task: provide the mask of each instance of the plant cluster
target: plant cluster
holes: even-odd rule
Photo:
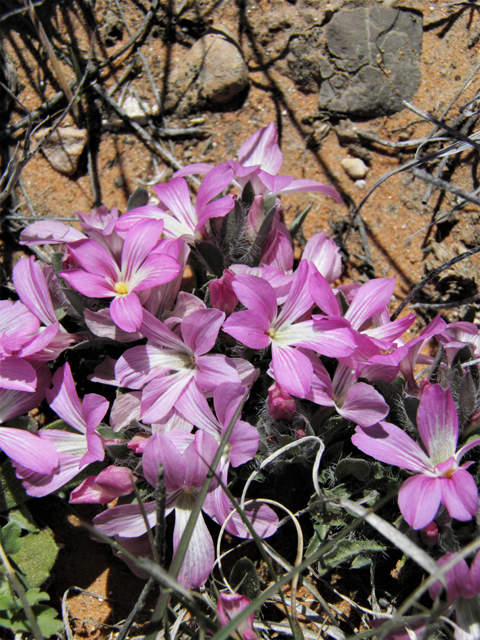
[[[315,529],[305,556],[320,575],[343,562],[359,569],[388,548],[378,531],[405,551],[406,532],[413,539],[426,566],[446,577],[447,592],[444,617],[456,611],[456,637],[480,637],[472,612],[478,609],[478,559],[468,569],[460,548],[474,538],[479,495],[470,460],[461,462],[480,442],[478,354],[480,350],[478,328],[469,320],[448,324],[439,316],[407,343],[401,337],[416,321],[412,313],[391,322],[388,309],[396,281],[383,278],[334,287],[343,270],[339,247],[323,232],[307,241],[300,260],[294,260],[292,236],[301,226],[301,217],[289,229],[282,223],[280,194],[309,191],[340,199],[335,189],[314,181],[280,174],[283,159],[273,124],[256,132],[240,149],[237,160],[228,160],[216,167],[199,163],[179,170],[168,183],[155,186],[155,202],[142,190],[135,192],[124,215],[103,206],[89,214],[79,213],[81,231],[58,221],[40,220],[21,233],[21,243],[54,245],[52,265],[25,257],[14,267],[13,280],[19,300],[0,302],[0,447],[10,459],[28,496],[41,497],[74,485],[69,502],[111,505],[93,519],[98,537],[114,536],[125,560],[138,575],[155,575],[188,603],[187,591],[205,586],[217,561],[214,542],[202,512],[233,536],[261,542],[276,533],[280,523],[273,500],[257,496],[269,483],[255,484],[256,500],[245,501],[251,483],[287,466],[294,470],[306,464],[313,467],[310,505],[305,505]],[[244,595],[218,594],[218,621],[228,630],[244,617],[238,631],[245,638],[255,638],[249,602]],[[385,522],[394,521],[397,529],[365,524],[359,536],[355,516],[397,487],[400,516],[390,501],[379,508]],[[90,382],[100,393],[78,393],[83,384],[72,372],[71,357],[79,349],[88,350],[91,364]],[[58,419],[43,427],[20,417],[45,401]],[[162,545],[165,517],[174,513],[173,558],[167,573]],[[204,174],[193,204],[184,175]],[[188,262],[196,280],[191,291],[181,290]],[[431,628],[431,619],[411,622],[417,633]],[[441,587],[432,581],[431,596],[440,603]],[[424,355],[424,348],[436,339],[436,355]],[[459,573],[469,575],[458,588],[454,583]],[[405,481],[392,466],[412,473]],[[439,565],[434,560],[448,552]]]

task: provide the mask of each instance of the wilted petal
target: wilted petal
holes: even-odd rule
[[[134,489],[134,483],[131,471],[126,467],[109,466],[97,475],[89,477],[71,493],[69,503],[89,503],[106,504],[112,501],[116,498],[130,494]]]
[[[83,239],[86,239],[84,234],[72,227],[60,221],[55,221],[48,220],[36,222],[28,226],[20,233],[20,243],[28,245],[56,244],[61,243],[68,243]]]

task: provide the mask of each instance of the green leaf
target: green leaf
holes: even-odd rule
[[[28,601],[31,606],[33,606],[42,602],[49,601],[51,597],[46,593],[41,591],[39,588],[35,587],[30,589],[26,592],[26,596]]]
[[[230,583],[235,590],[239,593],[246,596],[251,600],[258,596],[260,592],[260,583],[257,571],[252,561],[245,557],[237,561],[232,570],[230,576]]]
[[[38,624],[43,635],[47,638],[63,630],[63,621],[56,619],[57,613],[52,607],[45,605],[35,605],[32,609]],[[10,615],[8,611],[2,611],[0,614],[0,626],[23,632],[31,633],[32,631],[23,611]]]
[[[387,548],[382,544],[374,540],[370,540],[342,539],[333,549],[322,557],[318,565],[318,570],[320,575],[324,575],[330,568],[334,568],[344,562],[350,561],[354,561],[357,556],[367,553],[382,552]]]
[[[23,541],[21,537],[21,527],[14,522],[9,522],[1,528],[1,535],[2,545],[6,554],[10,556],[15,554],[20,551]]]
[[[365,460],[353,458],[345,458],[337,464],[335,471],[335,477],[339,480],[348,475],[352,475],[360,481],[364,481],[369,477],[371,468],[369,463]]]
[[[7,577],[4,573],[0,573],[0,610],[9,610],[13,609],[17,607],[14,595]]]
[[[299,212],[291,223],[289,227],[289,231],[291,235],[292,239],[294,239],[302,227],[305,220],[313,205],[311,202],[302,212]]]
[[[14,522],[20,526],[22,530],[33,532],[39,530],[30,513],[26,506],[23,505],[19,507],[10,511],[8,515],[10,522]]]
[[[307,550],[305,555],[309,556],[318,550],[325,542],[329,531],[331,527],[325,524],[321,523],[314,525],[314,533],[308,545]]]
[[[58,554],[58,548],[52,536],[43,531],[29,534],[23,538],[21,548],[15,553],[11,554],[11,558],[18,566],[25,575],[30,587],[34,588],[40,586],[48,577]]]

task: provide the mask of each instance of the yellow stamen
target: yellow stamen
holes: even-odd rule
[[[128,289],[126,284],[122,282],[117,282],[114,287],[115,292],[118,294],[126,294],[128,293]]]

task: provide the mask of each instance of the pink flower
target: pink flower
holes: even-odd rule
[[[69,251],[81,268],[65,270],[60,273],[70,286],[89,297],[106,298],[114,298],[110,306],[111,317],[120,328],[128,332],[133,332],[139,329],[142,321],[142,305],[137,293],[173,280],[179,274],[180,266],[174,258],[156,251],[163,228],[163,222],[149,220],[142,220],[131,228],[123,245],[120,267],[104,246],[93,240],[81,240],[69,245]]]
[[[75,385],[69,365],[67,364],[55,372],[53,379],[53,388],[46,391],[47,401],[58,416],[74,429],[74,433],[55,429],[43,429],[38,433],[41,440],[55,447],[58,452],[58,464],[52,472],[34,472],[24,461],[16,470],[17,477],[21,478],[28,494],[35,497],[45,496],[60,488],[90,464],[104,459],[105,453],[102,438],[96,431],[108,408],[109,404],[107,400],[98,394],[86,394],[81,402],[76,392]]]
[[[400,509],[407,523],[415,529],[422,529],[433,521],[440,505],[443,504],[452,518],[463,521],[469,520],[478,512],[478,492],[474,478],[465,470],[473,463],[469,462],[459,465],[460,460],[467,451],[480,444],[480,438],[474,439],[456,451],[458,438],[458,418],[451,392],[437,384],[427,388],[421,398],[417,413],[418,432],[428,454],[400,428],[388,422],[382,422],[370,427],[357,426],[352,441],[360,450],[380,461],[412,471],[416,474],[407,479],[400,489],[398,499]]]
[[[247,346],[254,349],[264,349],[271,345],[272,349],[272,369],[274,377],[287,392],[294,396],[304,398],[310,389],[313,375],[313,367],[309,359],[295,347],[300,346],[311,349],[330,357],[347,356],[354,351],[355,341],[352,333],[341,318],[339,322],[325,318],[317,322],[313,320],[299,321],[314,305],[309,290],[310,267],[307,261],[301,261],[296,273],[289,293],[280,312],[274,289],[265,279],[246,274],[237,275],[233,281],[232,286],[238,298],[248,310],[236,312],[227,319],[223,326],[223,330]]]

